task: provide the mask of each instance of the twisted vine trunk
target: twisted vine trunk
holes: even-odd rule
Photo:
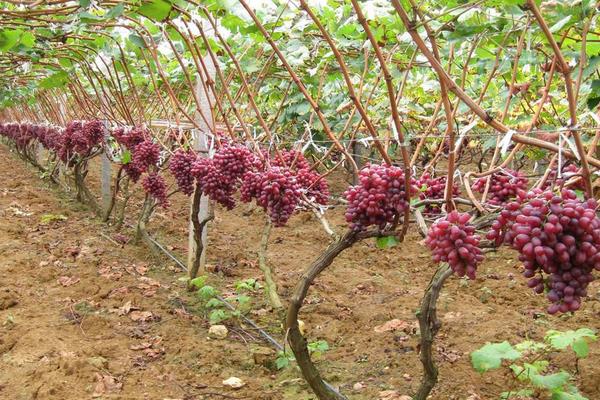
[[[204,219],[200,220],[200,212],[202,192],[197,184],[193,194],[192,205],[191,207],[190,218],[192,224],[193,242],[195,246],[195,250],[190,253],[189,277],[190,281],[197,277],[201,265],[204,252],[204,244],[203,240],[204,230],[208,222],[214,218],[211,207],[208,207],[208,214]],[[192,289],[193,285],[190,284],[189,288]]]
[[[357,232],[349,231],[338,240],[332,243],[312,264],[304,273],[301,278],[295,289],[288,308],[286,321],[287,339],[293,352],[304,377],[312,389],[320,400],[346,400],[345,396],[336,391],[324,381],[316,367],[312,361],[309,353],[306,340],[300,331],[298,321],[298,315],[310,287],[314,281],[333,261],[341,252],[349,248],[360,239]]]
[[[283,305],[279,296],[276,282],[273,276],[274,274],[272,268],[268,265],[267,256],[268,243],[272,227],[272,223],[267,215],[262,236],[261,237],[260,245],[258,253],[258,265],[263,274],[265,282],[265,289],[270,305],[276,310],[283,310]]]
[[[437,317],[437,302],[442,288],[446,280],[452,275],[452,271],[446,263],[439,266],[436,272],[425,291],[418,314],[419,325],[421,337],[420,344],[420,360],[423,366],[424,373],[418,391],[414,398],[416,400],[426,400],[429,394],[438,381],[438,370],[433,355],[433,342],[441,326],[441,324]]]

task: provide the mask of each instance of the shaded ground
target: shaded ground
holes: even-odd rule
[[[294,366],[277,372],[254,362],[253,353],[261,344],[255,331],[229,320],[230,334],[226,340],[207,339],[209,325],[204,312],[179,279],[183,274],[168,260],[151,256],[146,248],[134,244],[118,245],[114,232],[66,194],[46,185],[34,172],[0,146],[0,158],[6,167],[0,170],[0,399],[84,399],[88,398],[145,399],[205,399],[218,398],[275,399],[312,399]],[[434,269],[419,237],[412,236],[398,248],[378,250],[373,241],[364,242],[342,254],[312,288],[302,314],[310,341],[325,340],[331,348],[317,359],[324,375],[353,399],[379,399],[381,391],[394,390],[400,395],[414,392],[419,381],[418,338],[414,314]],[[443,324],[435,349],[441,378],[432,399],[496,399],[501,391],[517,387],[505,372],[479,375],[471,368],[469,353],[490,341],[541,339],[548,329],[599,328],[598,283],[591,284],[590,297],[575,316],[550,317],[540,312],[547,306],[543,298],[527,290],[512,252],[489,254],[475,282],[451,278],[442,293],[438,307]],[[243,205],[231,212],[217,209],[217,219],[210,225],[209,282],[227,296],[237,283],[248,278],[262,279],[255,260],[264,219],[263,213]],[[272,230],[268,258],[276,270],[282,298],[287,299],[303,270],[327,245],[329,238],[311,215],[294,216],[287,227]],[[187,198],[177,195],[170,210],[159,210],[148,228],[176,254],[185,254]],[[600,399],[599,345],[593,345],[590,357],[579,363],[579,386],[590,399]],[[251,316],[281,341],[279,321],[264,301],[262,292],[251,293]],[[222,381],[232,376],[240,377],[247,385],[238,391],[223,387]],[[327,214],[338,231],[344,230],[340,209]],[[392,319],[400,319],[399,329],[382,332],[374,330]],[[123,236],[130,237],[130,229],[123,230]],[[130,212],[131,224],[137,213]]]

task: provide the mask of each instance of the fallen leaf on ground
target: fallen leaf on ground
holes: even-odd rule
[[[377,333],[381,333],[390,331],[403,330],[412,327],[412,324],[402,320],[396,319],[392,319],[381,325],[375,327],[374,330]]]
[[[133,321],[140,322],[147,322],[157,318],[151,311],[130,311],[129,316]]]
[[[113,298],[113,297],[125,295],[129,293],[129,288],[125,286],[123,287],[115,288],[109,293],[108,298]]]
[[[120,391],[122,387],[122,383],[118,382],[115,378],[109,375],[102,375],[96,372],[96,378],[97,382],[93,392],[92,397],[96,398],[104,396],[105,394],[117,391]]]
[[[392,390],[385,390],[387,391],[383,391],[379,392],[379,400],[412,400],[411,396],[405,395],[400,395],[398,391]]]
[[[119,271],[118,267],[110,266],[104,266],[100,268],[99,267],[98,271],[101,276],[107,279],[112,280],[118,280],[122,277],[123,273]]]
[[[66,276],[62,276],[57,279],[57,282],[64,287],[72,286],[80,281],[80,278],[75,276],[71,277]]]

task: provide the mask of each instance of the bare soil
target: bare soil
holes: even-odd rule
[[[48,184],[32,169],[0,145],[0,236],[0,399],[269,399],[314,399],[294,365],[279,372],[254,354],[266,353],[271,362],[276,358],[257,332],[233,319],[225,323],[231,329],[226,339],[209,339],[207,314],[196,297],[185,289],[184,273],[169,259],[151,254],[145,246],[134,243],[132,229],[141,200],[138,194],[130,207],[127,223],[118,237],[113,227],[100,222],[88,208],[72,200],[72,195]],[[395,390],[398,396],[415,392],[421,375],[415,314],[421,297],[435,270],[420,239],[415,233],[399,246],[385,250],[377,249],[373,240],[363,242],[344,252],[313,286],[302,312],[309,341],[326,340],[331,348],[316,359],[325,378],[354,400],[379,399],[384,391]],[[435,345],[441,380],[430,397],[435,400],[456,399],[497,399],[501,392],[519,387],[505,369],[482,375],[472,369],[469,354],[487,342],[541,340],[548,329],[600,328],[599,283],[591,283],[590,297],[576,315],[548,316],[543,312],[547,302],[527,288],[514,252],[504,251],[488,254],[475,282],[451,277],[441,294],[438,310],[443,325]],[[208,281],[226,297],[232,297],[236,283],[248,278],[262,279],[257,263],[257,250],[265,219],[262,211],[242,205],[232,211],[218,209],[209,230]],[[269,243],[268,260],[275,270],[281,296],[285,302],[304,269],[325,249],[330,239],[311,214],[299,214],[285,228],[274,228]],[[149,224],[152,235],[183,260],[186,246],[188,199],[180,194],[173,196],[171,209],[158,211]],[[590,357],[580,361],[576,384],[589,399],[600,399],[599,344],[592,344]],[[262,292],[251,293],[252,309],[247,315],[283,343],[280,317],[269,308]],[[339,207],[326,214],[337,232],[344,232],[343,210]],[[221,382],[234,375],[246,383],[241,389],[230,389]],[[562,368],[575,372],[575,358],[560,358]],[[380,332],[379,327],[396,318],[396,329]],[[89,185],[97,191],[98,176],[92,167]],[[334,183],[334,190],[342,190],[341,178]],[[118,241],[132,239],[125,245]]]

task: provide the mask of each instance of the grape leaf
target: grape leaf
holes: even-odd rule
[[[500,367],[503,359],[511,360],[515,360],[521,357],[521,353],[514,349],[507,341],[500,343],[489,343],[485,345],[471,354],[471,359],[473,367],[479,372],[483,372]]]
[[[588,328],[581,328],[576,331],[571,330],[564,332],[553,330],[548,331],[544,340],[547,342],[554,348],[558,350],[562,350],[570,346],[579,358],[585,358],[589,353],[589,347],[586,340],[590,340],[595,341],[597,337],[594,331]]]
[[[571,377],[569,373],[563,371],[554,374],[546,375],[542,375],[534,373],[530,375],[530,379],[533,384],[538,387],[547,389],[551,390],[555,390],[561,388],[568,382]]]
[[[383,249],[390,248],[395,246],[400,243],[399,242],[395,236],[385,236],[377,238],[376,243],[376,244],[379,249]]]
[[[144,16],[157,21],[162,21],[166,19],[169,15],[173,6],[168,2],[164,0],[151,0],[149,1],[145,1],[137,10],[138,13]]]

